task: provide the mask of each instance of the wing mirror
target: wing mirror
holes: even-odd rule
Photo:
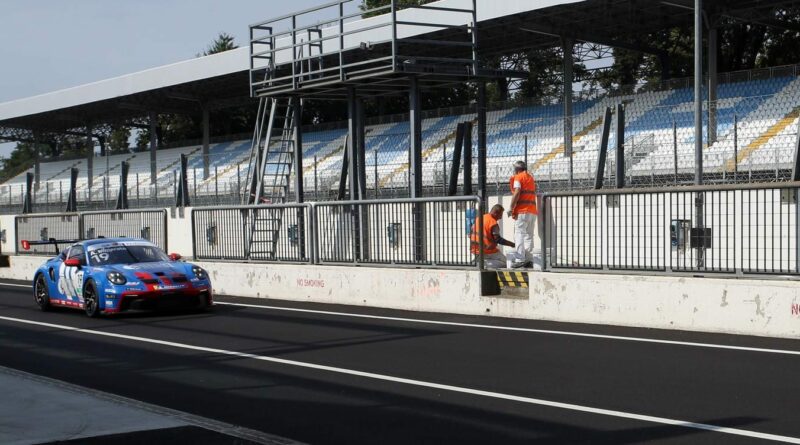
[[[68,267],[81,267],[81,263],[79,259],[75,258],[69,258],[64,261],[64,265]]]
[[[180,254],[176,253],[170,253],[169,256],[170,260],[173,261],[179,261],[182,257]]]

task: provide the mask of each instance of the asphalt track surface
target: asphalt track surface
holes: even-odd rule
[[[37,375],[238,426],[307,443],[388,444],[431,443],[684,443],[800,443],[800,341],[434,314],[224,297],[210,313],[132,314],[89,320],[81,312],[64,309],[44,313],[35,308],[29,288],[0,283],[0,365]],[[148,438],[147,444],[160,443],[157,436]]]

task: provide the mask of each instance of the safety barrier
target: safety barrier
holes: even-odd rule
[[[548,256],[547,267],[551,270],[602,270],[707,273],[800,275],[800,253],[798,183],[789,183],[782,185],[773,184],[638,190],[604,190],[576,193],[560,193],[545,195],[545,251]]]
[[[22,241],[45,241],[52,238],[66,240],[89,239],[104,237],[133,237],[147,239],[165,250],[168,246],[167,235],[167,212],[163,209],[152,210],[122,210],[78,213],[24,215],[15,217],[16,255],[31,255],[54,254],[57,247],[50,245],[31,246],[30,250],[22,249]]]
[[[243,206],[194,209],[192,213],[192,236],[194,257],[200,259],[296,262],[309,262],[311,258],[311,243],[307,237],[309,220],[309,205],[301,204],[288,204],[287,205]]]
[[[476,216],[479,212],[480,202],[477,197],[454,197],[389,200],[344,201],[313,204],[299,204],[197,208],[192,211],[192,236],[194,258],[205,260],[215,260],[341,264],[406,265],[441,267],[476,267],[480,259],[471,253],[469,234]]]
[[[470,252],[470,233],[476,217],[480,212],[480,199],[476,197],[459,197],[350,201],[321,203],[313,205],[319,263],[348,264],[438,266],[455,267],[476,267],[480,259]]]

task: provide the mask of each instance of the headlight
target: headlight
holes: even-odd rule
[[[207,279],[208,276],[206,271],[198,266],[193,266],[192,269],[193,274],[194,274],[197,279],[203,280]]]
[[[123,274],[118,272],[113,271],[107,273],[107,277],[110,282],[117,285],[122,285],[126,283],[126,279],[124,275]]]

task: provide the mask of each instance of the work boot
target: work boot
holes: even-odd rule
[[[512,268],[516,269],[523,268],[531,268],[533,265],[531,261],[526,261],[528,262],[518,262],[513,264],[512,267]]]

